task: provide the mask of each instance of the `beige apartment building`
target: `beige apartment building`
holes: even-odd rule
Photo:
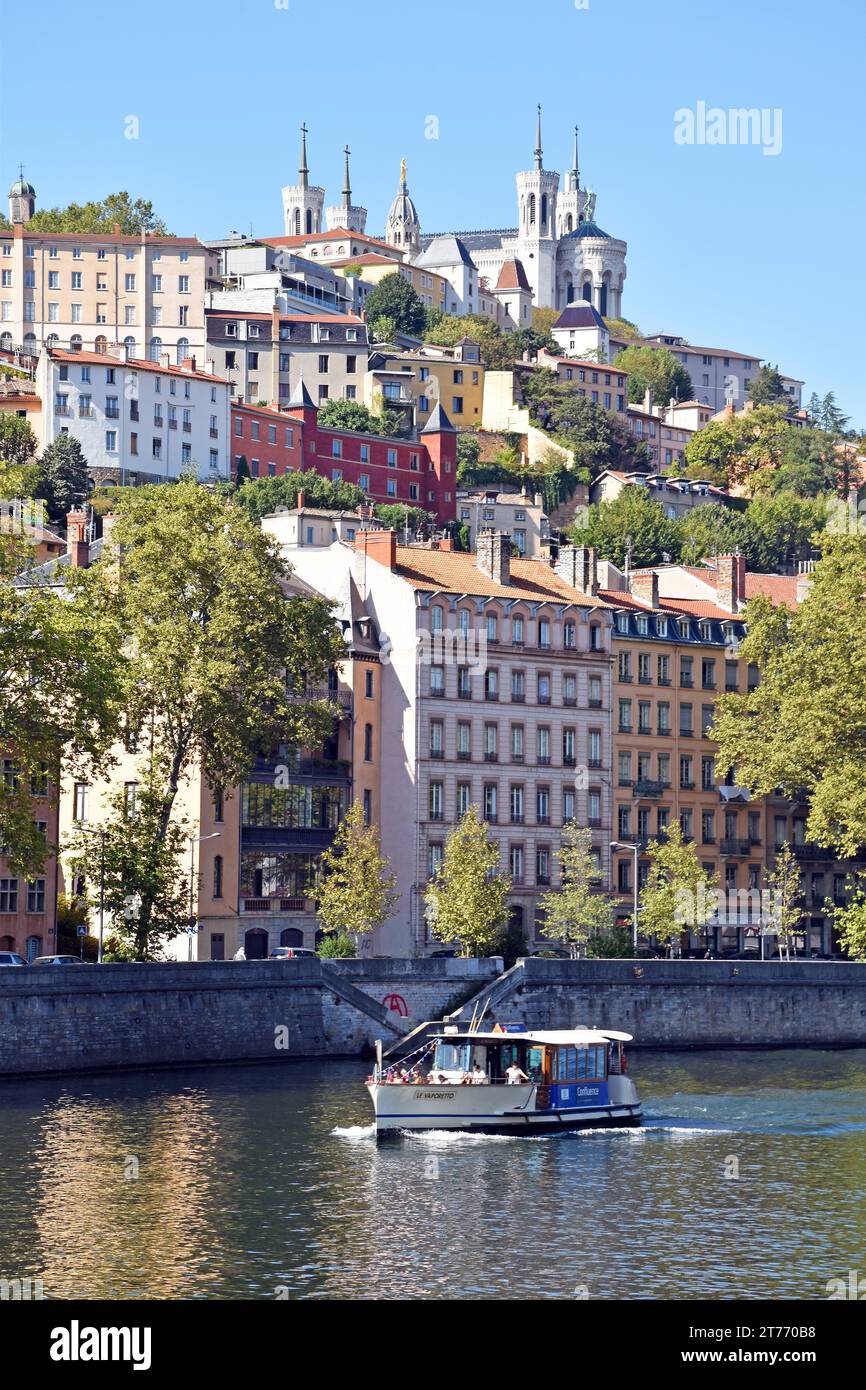
[[[195,354],[203,361],[205,346],[204,295],[207,284],[217,274],[218,258],[195,238],[99,234],[28,232],[28,222],[35,200],[10,196],[11,231],[0,231],[0,349],[37,356],[43,345],[102,353],[112,344],[125,344],[128,356],[158,361],[167,352],[173,363]]]

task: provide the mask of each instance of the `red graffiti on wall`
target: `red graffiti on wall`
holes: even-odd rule
[[[395,1012],[401,1017],[408,1017],[408,1009],[404,997],[394,992],[383,997],[383,1005],[391,1011]]]

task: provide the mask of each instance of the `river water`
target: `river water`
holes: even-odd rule
[[[866,1273],[866,1052],[633,1053],[631,1071],[644,1103],[646,1123],[640,1130],[580,1132],[535,1139],[430,1134],[375,1144],[362,1063],[326,1060],[0,1084],[0,1278],[41,1278],[46,1298],[619,1298],[827,1298],[826,1281]]]

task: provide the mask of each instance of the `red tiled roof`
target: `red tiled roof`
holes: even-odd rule
[[[498,597],[571,604],[587,608],[606,608],[610,606],[601,599],[593,598],[573,588],[542,560],[510,559],[510,584],[498,584],[475,566],[475,555],[463,552],[426,550],[416,547],[396,546],[397,572],[416,589],[434,592],[441,591],[485,597]]]
[[[518,290],[531,291],[531,287],[528,281],[523,265],[519,259],[513,258],[503,262],[496,285],[496,290]]]
[[[789,576],[769,574],[746,573],[746,598],[749,599],[761,594],[768,596],[774,607],[785,606],[795,610],[797,606],[797,576]]]
[[[75,362],[140,371],[147,371],[178,376],[185,379],[190,378],[207,381],[213,384],[230,384],[224,379],[203,371],[186,369],[178,365],[164,365],[148,360],[128,358],[120,358],[88,351],[75,352],[62,349],[48,349],[48,356],[53,360],[69,363]]]

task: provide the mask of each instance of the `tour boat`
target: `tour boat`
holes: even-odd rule
[[[377,1063],[366,1084],[374,1106],[377,1135],[404,1130],[451,1130],[499,1134],[548,1134],[568,1128],[638,1125],[641,1121],[641,1108],[635,1085],[627,1075],[624,1044],[632,1040],[631,1035],[610,1030],[580,1028],[557,1031],[524,1031],[522,1026],[496,1024],[489,1030],[447,1026],[428,1035],[412,1078],[408,1058],[390,1068],[383,1065],[381,1044],[377,1044]]]

